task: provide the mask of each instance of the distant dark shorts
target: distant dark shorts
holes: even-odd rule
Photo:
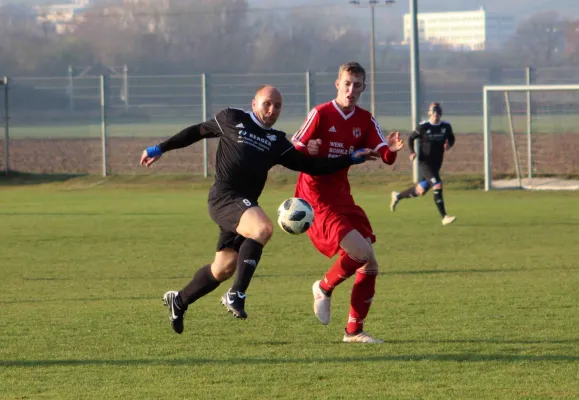
[[[440,166],[426,163],[419,163],[420,175],[421,177],[418,183],[426,189],[442,182],[439,174]]]

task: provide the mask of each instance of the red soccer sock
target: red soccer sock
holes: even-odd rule
[[[347,253],[341,252],[339,257],[332,267],[328,270],[320,284],[320,286],[325,292],[331,293],[334,288],[356,272],[356,270],[363,266],[366,262],[352,258]]]
[[[374,296],[375,290],[376,274],[368,274],[362,271],[359,271],[352,289],[350,310],[346,332],[350,334],[362,331],[363,329],[364,320],[367,316]]]

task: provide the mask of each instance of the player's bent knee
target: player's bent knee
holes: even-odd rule
[[[426,189],[422,186],[419,184],[418,184],[415,189],[418,196],[422,196],[426,193]]]
[[[340,246],[345,253],[351,258],[356,261],[362,264],[367,263],[370,259],[374,257],[374,254],[371,243],[364,238],[362,236],[357,230],[353,230],[344,237],[340,243]]]
[[[255,227],[252,231],[248,237],[264,245],[270,240],[273,234],[273,226],[272,222],[268,220],[269,221],[263,221],[257,225]]]
[[[442,183],[438,183],[434,185],[433,184],[433,189],[436,190],[441,190],[443,186]]]
[[[345,253],[354,260],[362,264],[366,264],[375,257],[374,256],[371,245],[361,245],[361,246],[351,249]]]
[[[264,245],[270,240],[273,234],[273,223],[259,207],[254,207],[244,211],[237,228],[237,233],[238,233],[246,238],[252,239]]]
[[[360,269],[361,271],[359,272],[365,273],[371,275],[378,275],[379,270],[378,269],[378,263],[375,257],[373,255],[364,266]]]

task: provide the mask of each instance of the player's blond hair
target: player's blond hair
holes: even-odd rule
[[[338,75],[338,79],[340,79],[341,75],[345,72],[347,72],[351,74],[357,74],[362,75],[363,79],[364,83],[365,82],[366,76],[366,72],[364,68],[357,62],[351,62],[343,64],[339,68]]]

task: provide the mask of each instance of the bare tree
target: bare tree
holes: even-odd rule
[[[523,21],[518,25],[516,33],[509,46],[512,51],[517,54],[528,63],[532,65],[547,65],[551,63],[555,55],[563,50],[564,42],[564,29],[565,23],[556,12],[546,12],[533,15],[528,19]]]
[[[49,56],[48,48],[50,47],[51,40],[45,36],[43,30],[36,23],[33,11],[27,7],[12,5],[0,6],[0,75],[25,75],[37,70],[39,65],[45,57]]]

